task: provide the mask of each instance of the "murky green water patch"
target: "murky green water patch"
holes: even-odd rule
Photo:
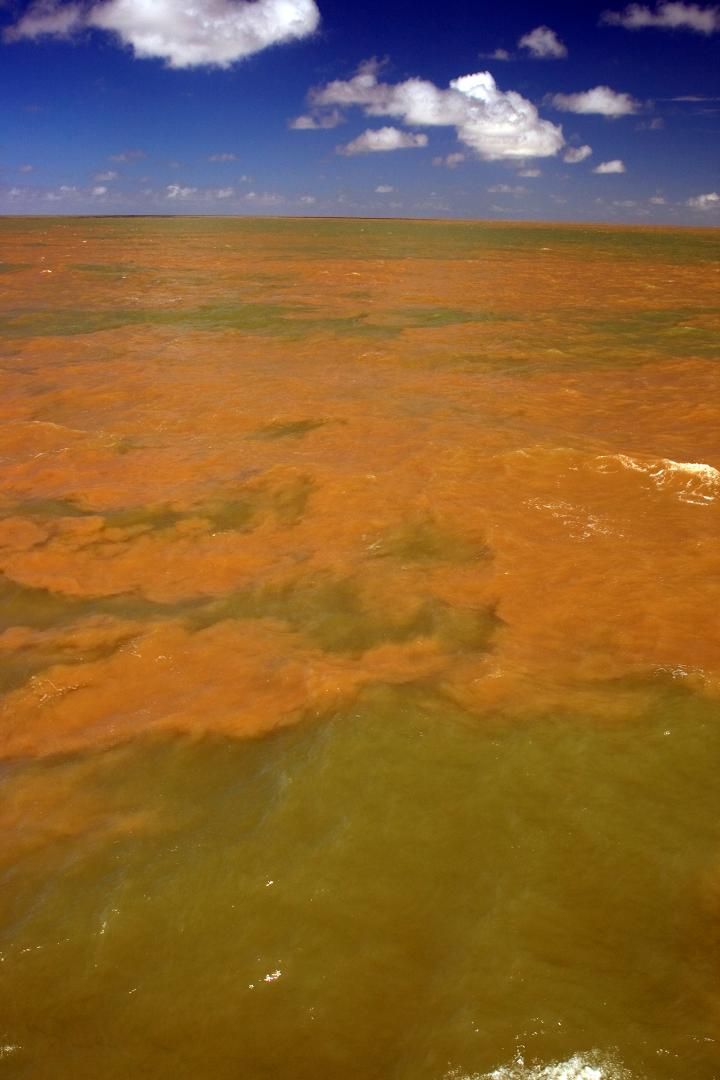
[[[594,319],[588,324],[590,329],[609,342],[611,348],[636,349],[665,355],[680,356],[688,355],[711,358],[720,356],[720,333],[716,327],[706,325],[708,321],[716,321],[720,308],[714,311],[704,308],[698,312],[691,309],[635,311],[632,315],[610,318]]]
[[[259,428],[252,437],[258,439],[266,439],[299,438],[331,422],[321,418],[308,418],[294,421],[276,421]]]
[[[435,600],[419,599],[417,603],[399,611],[364,596],[361,583],[356,579],[319,576],[305,579],[286,589],[263,589],[242,591],[200,606],[188,616],[190,625],[198,629],[227,619],[272,618],[283,622],[326,651],[356,654],[389,642],[406,642],[421,638],[436,638],[444,648],[477,651],[487,651],[502,624],[492,606],[478,610],[454,608]]]
[[[82,798],[115,827],[40,843],[4,873],[0,979],[5,1071],[14,1077],[125,1077],[133,1072],[157,1078],[327,1077],[439,1080],[455,1068],[462,1075],[484,1074],[523,1053],[528,1065],[613,1048],[633,1077],[706,1080],[714,1075],[717,996],[711,919],[702,897],[709,871],[718,872],[720,793],[714,777],[720,742],[716,711],[693,697],[677,697],[622,730],[541,719],[513,728],[484,726],[429,694],[379,687],[349,713],[266,740],[151,743],[100,756],[69,800]],[[10,792],[28,780],[64,788],[69,759],[6,774]],[[123,817],[141,806],[145,821],[123,828]]]

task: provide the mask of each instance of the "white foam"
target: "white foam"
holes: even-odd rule
[[[518,1055],[514,1061],[484,1074],[463,1074],[458,1069],[447,1073],[444,1080],[632,1080],[632,1074],[616,1061],[603,1056],[595,1050],[587,1054],[575,1054],[565,1061],[553,1062],[543,1065],[527,1065],[522,1055]]]
[[[561,521],[567,528],[572,539],[585,540],[591,538],[593,534],[600,535],[623,535],[615,530],[606,519],[592,513],[586,509],[561,500],[546,502],[540,499],[532,499],[525,502],[528,506],[534,509],[548,512],[553,517]]]
[[[681,501],[697,505],[705,505],[714,501],[720,492],[720,470],[706,463],[692,462],[678,462],[668,458],[646,459],[623,454],[602,456],[598,460],[600,471],[608,471],[609,463],[615,462],[627,469],[641,473],[648,477],[657,489],[676,488],[677,497]]]

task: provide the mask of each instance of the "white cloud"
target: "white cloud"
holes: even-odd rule
[[[720,9],[716,6],[702,6],[694,3],[674,2],[670,0],[660,1],[653,12],[649,7],[636,3],[631,3],[621,12],[605,11],[601,17],[601,22],[610,25],[618,25],[631,30],[647,28],[672,29],[683,29],[707,35],[720,31]]]
[[[625,173],[626,169],[624,163],[618,159],[600,163],[593,171],[593,173],[601,175],[620,174]]]
[[[272,207],[282,205],[285,200],[283,196],[279,194],[270,192],[259,192],[251,191],[244,196],[245,200],[258,207]]]
[[[482,72],[455,78],[445,90],[426,80],[413,78],[394,85],[378,82],[376,65],[364,64],[350,80],[337,80],[310,92],[310,101],[315,106],[360,106],[368,116],[392,116],[411,126],[454,126],[459,140],[486,160],[518,159],[556,155],[564,143],[562,128],[540,117],[536,107],[515,91],[500,91],[490,72]]]
[[[197,193],[197,188],[193,187],[184,187],[177,184],[166,185],[166,198],[171,199],[186,199]]]
[[[703,194],[687,199],[686,205],[691,208],[696,210],[705,211],[720,208],[720,195],[716,192],[712,192]]]
[[[95,181],[102,182],[109,182],[115,180],[119,174],[115,171],[111,170],[106,171],[97,173],[94,177]]]
[[[444,166],[450,169],[453,169],[466,160],[465,154],[461,152],[453,152],[443,156],[437,156],[432,159],[432,164],[436,166]]]
[[[317,200],[315,196],[307,194],[300,196],[299,202],[306,205],[311,205],[315,204]]]
[[[290,121],[288,125],[291,130],[312,130],[331,129],[336,127],[345,122],[343,114],[337,109],[333,109],[329,111],[316,110],[315,114],[307,114],[299,116]]]
[[[101,186],[96,186],[91,189],[91,195],[96,197],[100,197],[106,195],[109,189],[105,186],[99,185]]]
[[[379,194],[386,194],[391,193],[395,191],[394,187],[390,185],[379,185],[375,188],[375,192]]]
[[[567,48],[554,31],[546,26],[539,26],[521,37],[518,42],[519,47],[526,49],[535,59],[557,59],[566,57],[568,53]]]
[[[559,93],[552,96],[552,103],[558,110],[581,114],[596,114],[614,118],[638,112],[640,104],[627,93],[615,91],[606,86],[600,85],[587,91],[571,94],[565,94]]]
[[[521,185],[516,185],[514,186],[502,183],[498,183],[487,188],[488,193],[501,194],[508,194],[517,197],[527,194],[528,190],[527,188]]]
[[[482,59],[487,59],[505,62],[512,59],[511,54],[508,50],[501,48],[497,48],[491,53],[482,53],[478,55]]]
[[[584,145],[579,147],[568,147],[565,151],[563,157],[563,161],[568,164],[577,164],[587,159],[592,153],[592,148],[588,145]]]
[[[658,206],[666,205],[666,199],[662,196],[654,196],[649,199],[650,204]]]
[[[111,156],[110,155],[110,160],[121,163],[133,162],[144,159],[146,157],[146,153],[142,149],[132,148]]]
[[[45,193],[44,198],[48,201],[63,201],[69,199],[76,199],[80,194],[79,189],[74,185],[61,185],[57,190],[51,190]]]
[[[162,59],[171,67],[184,68],[203,65],[225,67],[270,46],[306,37],[316,30],[321,16],[314,0],[205,0],[201,3],[178,4],[176,0],[95,0],[87,6],[75,3],[64,5],[55,0],[36,0],[17,23],[6,31],[5,38],[10,41],[50,35],[66,37],[87,27],[109,31],[118,36],[122,44],[131,47],[136,57]]]
[[[22,164],[19,168],[19,172],[26,174],[31,172],[34,170],[34,166],[31,164]]]
[[[75,3],[61,5],[55,0],[37,0],[27,10],[17,24],[6,29],[4,33],[5,40],[10,41],[49,35],[67,37],[80,28],[84,21],[84,12],[81,4]]]
[[[663,117],[654,117],[648,121],[641,121],[637,123],[636,130],[641,131],[654,131],[663,130],[665,125]]]
[[[525,168],[518,171],[517,175],[522,178],[536,178],[542,175],[541,170],[536,168]]]
[[[405,132],[393,127],[388,126],[378,129],[369,129],[346,145],[337,148],[337,152],[347,156],[352,156],[372,152],[382,152],[413,148],[421,148],[427,146],[428,138],[426,134]]]
[[[211,194],[214,198],[224,200],[233,197],[235,192],[233,187],[229,186],[230,187],[218,188],[213,190]]]
[[[233,162],[237,160],[237,158],[235,154],[231,152],[222,152],[213,154],[208,157],[208,161],[215,163],[222,163]]]

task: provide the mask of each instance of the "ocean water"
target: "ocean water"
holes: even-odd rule
[[[718,388],[720,241],[716,232],[431,222],[174,219],[6,219],[0,222],[0,875],[0,1076],[45,1080],[97,1078],[429,1080],[712,1080],[720,1074],[720,406]]]

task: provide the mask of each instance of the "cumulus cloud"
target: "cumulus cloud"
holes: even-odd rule
[[[518,42],[519,47],[525,49],[530,52],[531,56],[537,59],[557,59],[566,57],[568,53],[567,48],[554,31],[548,27],[543,25],[536,28],[522,36]]]
[[[592,172],[600,175],[617,174],[625,173],[626,169],[624,163],[618,159],[600,163]]]
[[[231,152],[222,152],[213,154],[208,157],[208,161],[215,163],[222,163],[233,162],[237,160],[237,158],[235,154]]]
[[[648,6],[632,2],[621,12],[605,11],[601,17],[601,22],[608,25],[618,25],[631,30],[648,28],[669,29],[682,29],[707,35],[720,31],[720,9],[716,6],[702,6],[694,3],[674,2],[674,0],[661,0],[652,11]]]
[[[62,4],[56,0],[35,0],[17,23],[4,33],[7,41],[46,36],[67,37],[86,28],[105,30],[117,36],[123,45],[129,46],[137,58],[162,59],[171,67],[217,66],[222,68],[273,45],[300,39],[312,34],[320,23],[320,14],[314,0],[207,0],[199,4],[178,4],[176,0],[107,0],[100,2]]]
[[[568,147],[563,154],[563,161],[568,164],[578,164],[587,159],[592,153],[592,149],[588,144],[578,147]]]
[[[552,96],[551,101],[556,109],[579,114],[596,114],[611,118],[615,118],[635,113],[639,110],[640,104],[627,93],[614,91],[609,87],[600,85],[587,91],[570,94],[559,93]]]
[[[689,198],[686,203],[687,206],[694,210],[706,211],[720,208],[720,194],[716,192],[711,192]]]
[[[106,171],[97,173],[94,177],[95,181],[102,182],[109,182],[115,180],[119,174],[115,171],[111,170]]]
[[[317,200],[315,196],[307,194],[303,194],[305,195],[301,195],[299,200],[301,204],[310,205],[315,204]]]
[[[517,176],[524,178],[536,178],[542,175],[541,170],[536,168],[525,168],[518,171]]]
[[[314,114],[309,114],[301,115],[291,120],[288,125],[291,130],[312,130],[331,129],[336,127],[345,122],[345,118],[341,112],[337,109],[326,111],[319,110]]]
[[[232,186],[220,188],[214,189],[211,193],[212,197],[222,200],[230,198],[236,193]]]
[[[368,129],[355,139],[343,146],[337,147],[337,152],[346,156],[350,156],[372,152],[382,152],[402,149],[419,148],[427,146],[428,138],[425,134],[419,133],[404,132],[394,127],[387,126],[379,129]]]
[[[666,205],[666,199],[662,196],[652,196],[649,200],[650,204],[658,206]]]
[[[379,185],[375,188],[375,192],[379,194],[386,194],[391,193],[395,191],[394,187],[390,185]]]
[[[432,159],[432,164],[435,166],[444,166],[450,169],[453,169],[466,160],[465,154],[461,152],[452,152],[444,156],[437,156]]]
[[[562,128],[540,117],[535,106],[515,91],[500,91],[491,73],[483,72],[462,76],[451,81],[445,90],[426,80],[415,77],[395,85],[378,81],[377,64],[365,64],[348,80],[337,80],[310,92],[309,98],[313,106],[361,107],[367,116],[392,116],[409,126],[454,126],[459,140],[485,160],[522,159],[556,155],[564,143]]]
[[[101,185],[91,188],[91,195],[97,197],[106,195],[108,191],[108,187]]]
[[[34,169],[34,165],[25,163],[27,164],[22,164],[19,168],[19,172],[26,174],[32,172]]]

